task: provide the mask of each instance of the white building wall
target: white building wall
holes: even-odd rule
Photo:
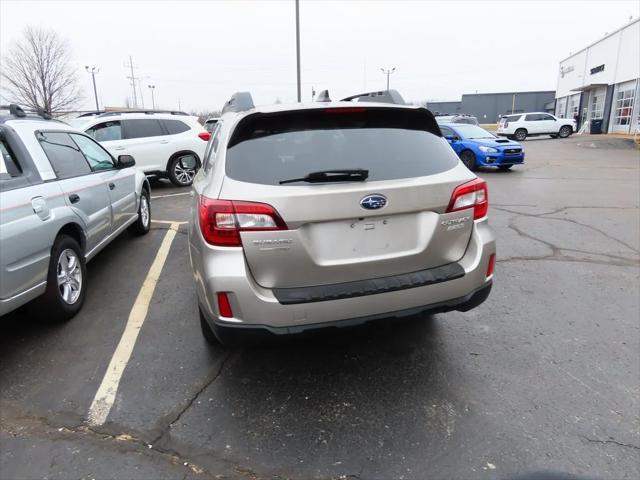
[[[611,85],[640,77],[640,19],[636,19],[625,27],[583,50],[560,62],[560,69],[556,94],[556,98],[561,98],[574,93],[572,89],[599,83]],[[591,69],[604,64],[604,70],[591,75]]]

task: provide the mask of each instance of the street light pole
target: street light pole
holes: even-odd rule
[[[155,110],[155,102],[154,95],[155,85],[148,85],[148,87],[151,91],[152,101],[152,109]]]
[[[92,77],[94,93],[95,102],[97,112],[99,109],[97,91],[95,77],[96,74],[99,73],[99,68],[98,68],[94,66],[88,67],[90,66],[85,66],[85,70],[92,75]]]
[[[381,67],[381,71],[387,76],[387,82],[386,89],[388,92],[389,88],[389,78],[392,73],[394,73],[394,72],[396,68],[394,66],[392,69],[388,69],[386,70],[382,68]]]
[[[297,70],[297,101],[301,103],[301,81],[300,58],[300,44],[299,11],[299,0],[295,0],[296,29],[296,48]]]

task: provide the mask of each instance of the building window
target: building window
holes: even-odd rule
[[[614,121],[614,125],[630,125],[631,123],[634,100],[634,89],[627,89],[629,90],[619,91],[616,98]]]
[[[579,94],[577,95],[573,95],[573,96],[569,98],[569,105],[567,111],[567,118],[573,119],[577,119],[579,108],[580,96]]]
[[[591,112],[591,119],[603,119],[604,101],[604,95],[594,95],[592,99]]]
[[[566,102],[567,104],[567,98],[565,97],[566,98],[559,99],[557,105],[556,112],[556,116],[560,118],[564,118],[565,114]]]

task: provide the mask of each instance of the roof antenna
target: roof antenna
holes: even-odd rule
[[[330,102],[332,102],[331,101],[328,90],[322,90],[317,96],[315,100],[318,102],[324,102],[322,103]]]

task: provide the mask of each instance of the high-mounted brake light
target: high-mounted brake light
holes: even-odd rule
[[[198,137],[205,141],[208,141],[211,137],[211,133],[206,131],[198,133]]]
[[[337,108],[334,107],[330,108],[326,108],[325,111],[327,113],[355,113],[364,112],[367,110],[366,107],[339,107]]]
[[[199,219],[200,227],[203,237],[208,244],[219,246],[241,246],[240,231],[255,231],[288,230],[287,226],[278,213],[271,205],[260,203],[225,200],[214,200],[200,195],[199,200]]]
[[[488,210],[488,191],[486,182],[479,178],[458,186],[454,189],[446,212],[448,213],[470,208],[474,208],[474,221],[486,217]]]

